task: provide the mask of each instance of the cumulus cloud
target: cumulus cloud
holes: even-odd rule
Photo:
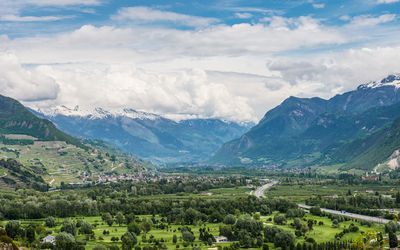
[[[207,18],[188,15],[173,12],[154,9],[146,7],[126,7],[119,9],[117,14],[112,16],[112,19],[117,20],[128,20],[140,22],[155,22],[164,21],[171,22],[185,26],[200,27],[207,26],[211,24],[219,22],[219,20],[215,18]]]
[[[378,0],[377,3],[380,4],[387,4],[399,2],[400,0]]]
[[[400,55],[400,47],[379,47],[371,49],[366,48],[355,50],[353,49],[333,54],[327,57],[316,58],[308,61],[299,61],[287,59],[276,59],[268,63],[267,66],[271,71],[276,71],[285,80],[289,82],[296,88],[299,86],[315,86],[305,95],[312,96],[311,93],[319,96],[330,97],[335,94],[354,89],[360,84],[373,80],[378,80],[392,73],[400,72],[400,63],[397,59]]]
[[[37,22],[52,21],[56,21],[69,18],[73,17],[71,16],[29,16],[9,15],[2,15],[4,16],[0,16],[0,20],[4,21],[19,22]]]
[[[58,99],[45,102],[32,102],[27,105],[38,107],[45,107],[59,105],[89,107],[89,108],[100,107],[111,109],[133,108],[139,110],[171,116],[178,115],[184,116],[194,114],[199,117],[213,117],[239,121],[246,120],[255,120],[254,112],[247,102],[247,98],[235,95],[224,84],[209,80],[206,72],[202,70],[188,70],[166,73],[154,73],[138,68],[131,64],[109,65],[102,70],[96,69],[67,69],[54,66],[41,66],[37,68],[39,72],[55,79],[61,84]]]
[[[254,16],[250,13],[242,12],[237,12],[239,13],[235,13],[235,17],[242,19],[248,19],[253,17]]]
[[[35,69],[29,70],[22,67],[18,59],[15,55],[8,53],[0,53],[0,90],[1,94],[15,98],[22,101],[40,101],[52,99],[56,99],[59,91],[59,86],[54,79],[46,75]]]
[[[375,17],[368,15],[364,15],[353,17],[348,25],[349,26],[353,28],[366,27],[371,26],[375,26],[381,24],[388,23],[393,21],[398,17],[394,14],[386,14]],[[343,17],[342,20],[344,20]]]
[[[7,43],[0,44],[0,48],[13,49],[25,63],[56,63],[92,61],[97,62],[117,62],[129,60],[170,60],[178,57],[202,57],[256,55],[265,54],[329,44],[342,44],[349,40],[337,30],[320,25],[319,20],[308,17],[291,18],[273,17],[261,23],[254,24],[244,23],[231,25],[214,25],[209,27],[193,30],[181,30],[166,28],[131,27],[119,28],[112,26],[97,27],[90,25],[86,25],[74,31],[50,36],[46,35],[15,39]]]

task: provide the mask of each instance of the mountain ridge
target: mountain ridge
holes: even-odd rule
[[[128,108],[124,109],[109,111],[104,109],[96,108],[88,112],[78,108],[57,107],[47,110],[33,110],[34,113],[55,123],[61,130],[78,137],[94,139],[99,139],[140,157],[158,163],[203,161],[208,158],[225,142],[240,136],[249,129],[252,124],[229,122],[214,118],[204,119],[190,119],[175,121],[156,114],[137,111]]]
[[[264,165],[283,165],[302,166],[313,163],[323,148],[339,140],[349,140],[361,135],[369,133],[400,116],[400,110],[397,106],[391,111],[396,111],[387,120],[369,119],[371,115],[376,115],[373,110],[382,107],[388,107],[400,102],[400,92],[397,85],[400,85],[400,75],[390,75],[378,82],[361,85],[355,90],[337,95],[327,100],[320,98],[307,98],[289,97],[276,107],[268,111],[258,124],[240,138],[224,144],[210,160],[212,164]],[[361,125],[363,120],[372,123],[368,130]]]

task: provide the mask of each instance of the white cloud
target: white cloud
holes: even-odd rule
[[[11,0],[3,0],[1,1],[5,4],[14,5],[21,5],[19,6],[26,5],[47,6],[60,6],[81,5],[87,5],[87,6],[91,5],[95,6],[96,5],[100,5],[102,2],[102,0]]]
[[[7,15],[14,15],[19,16],[22,9],[28,9],[32,7],[57,7],[62,8],[60,7],[77,6],[97,6],[102,4],[104,0],[0,0],[0,14],[4,16]]]
[[[325,4],[321,3],[322,4],[313,4],[312,6],[316,9],[320,9],[325,7]]]
[[[353,17],[348,25],[350,27],[356,28],[363,27],[375,26],[380,24],[387,23],[394,21],[397,17],[395,14],[386,14],[375,17],[367,15],[364,15]]]
[[[12,15],[6,15],[0,16],[0,20],[4,21],[21,22],[37,22],[52,21],[56,21],[69,18],[73,17],[71,16],[22,16],[14,15],[10,14]]]
[[[204,70],[186,70],[178,72],[162,73],[153,73],[137,68],[132,64],[106,66],[103,70],[82,68],[73,70],[51,66],[42,66],[38,68],[39,72],[57,80],[60,84],[59,98],[48,102],[31,103],[28,105],[39,107],[51,105],[64,105],[73,107],[77,105],[84,107],[106,107],[110,109],[118,109],[128,107],[149,112],[162,114],[170,116],[195,114],[199,117],[215,117],[238,121],[255,119],[254,112],[247,102],[247,98],[233,95],[231,90],[221,83],[211,81]]]
[[[242,19],[248,19],[253,17],[254,16],[250,13],[242,12],[237,12],[239,13],[235,13],[235,17]]]
[[[199,58],[221,56],[228,57],[232,56],[255,55],[265,54],[329,44],[341,44],[347,42],[347,38],[338,31],[321,25],[318,20],[308,17],[290,18],[272,17],[265,23],[252,24],[244,23],[232,25],[216,25],[205,28],[193,30],[181,30],[151,27],[133,27],[119,28],[111,26],[96,27],[91,25],[86,25],[74,31],[54,35],[19,38],[0,44],[0,48],[13,50],[24,63],[49,63],[90,62],[109,63],[131,61],[139,62],[148,61],[172,60],[182,57],[192,57]]]
[[[387,4],[399,2],[400,0],[378,0],[377,3],[380,4]]]
[[[207,26],[211,24],[219,22],[219,20],[215,18],[207,18],[181,14],[173,12],[154,9],[146,7],[126,7],[120,9],[117,14],[112,16],[112,20],[128,20],[142,22],[157,22],[164,21],[173,22],[184,26],[199,27]]]
[[[35,69],[31,70],[24,69],[15,55],[8,53],[0,53],[0,94],[12,97],[22,101],[40,101],[52,99],[56,99],[59,89],[59,87],[55,80],[40,72]]]
[[[302,86],[314,86],[312,89],[306,92],[298,92],[299,95],[312,96],[320,96],[328,98],[335,94],[355,89],[359,85],[368,81],[380,79],[392,73],[400,72],[400,63],[397,59],[400,55],[400,47],[379,47],[371,49],[366,48],[357,50],[348,50],[323,57],[311,59],[307,61],[301,60],[292,60],[287,58],[275,59],[268,63],[267,66],[270,70],[279,72],[279,76],[284,80],[290,82],[295,89]],[[318,85],[318,88],[313,88]]]

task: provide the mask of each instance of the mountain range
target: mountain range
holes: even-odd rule
[[[51,121],[37,117],[18,101],[11,98],[0,95],[0,189],[20,188],[29,187],[42,191],[46,191],[50,187],[62,186],[62,183],[90,183],[94,181],[104,181],[108,178],[135,178],[132,176],[141,176],[147,172],[146,167],[153,167],[149,163],[128,154],[101,141],[87,140],[81,140],[65,133],[58,129]]]
[[[139,157],[158,163],[183,162],[192,162],[203,161],[211,157],[223,143],[239,137],[250,129],[253,123],[245,123],[241,124],[233,122],[229,122],[217,119],[192,119],[176,121],[154,114],[142,112],[131,109],[124,109],[115,111],[111,111],[100,108],[96,108],[92,110],[86,110],[79,107],[69,108],[64,106],[54,107],[55,108],[31,110],[39,116],[50,120],[56,124],[58,128],[71,135],[84,138],[99,139],[124,150]]]
[[[396,136],[398,122],[396,118],[400,117],[400,75],[390,75],[380,81],[369,82],[360,86],[355,90],[338,95],[328,100],[317,98],[304,98],[290,97],[273,109],[267,112],[258,124],[239,138],[225,143],[211,159],[209,163],[226,165],[273,166],[287,167],[318,166],[337,164],[344,164],[348,167],[371,169],[391,156],[396,149],[400,148],[400,143]]]

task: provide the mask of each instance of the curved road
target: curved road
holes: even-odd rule
[[[363,215],[352,213],[345,212],[329,209],[321,208],[321,212],[322,211],[326,213],[335,214],[352,218],[364,220],[373,222],[378,223],[386,224],[390,222],[390,220],[384,219],[382,218]],[[254,193],[255,196],[260,198],[261,197],[265,198],[266,197],[264,193],[265,191],[274,185],[278,183],[278,181],[274,180],[272,182],[264,185],[257,189]],[[305,209],[309,210],[312,206],[305,205],[301,204],[297,204],[299,208]]]
[[[264,193],[265,191],[266,190],[273,186],[274,185],[278,183],[278,181],[274,180],[270,183],[266,184],[255,190],[254,195],[257,197],[264,197],[264,198],[266,197]]]

